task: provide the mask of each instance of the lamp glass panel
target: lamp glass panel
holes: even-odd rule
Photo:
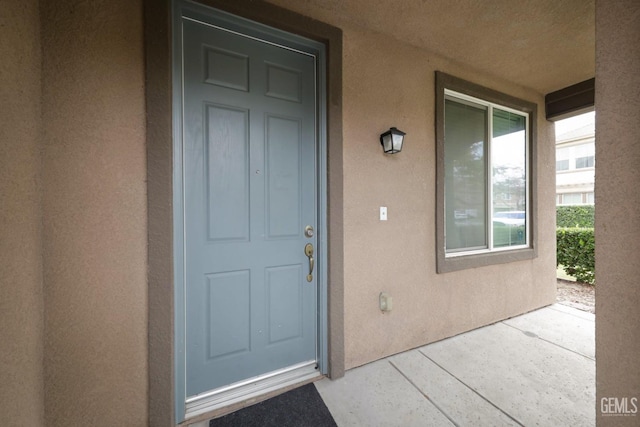
[[[385,152],[387,152],[391,151],[393,147],[392,142],[392,138],[391,134],[387,134],[383,136],[383,148]]]
[[[393,147],[394,151],[401,151],[403,142],[403,135],[393,134]]]

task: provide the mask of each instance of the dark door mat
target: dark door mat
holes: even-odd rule
[[[275,397],[216,419],[210,421],[209,427],[235,427],[239,426],[248,427],[258,426],[263,427],[338,427],[327,407],[322,400],[313,383],[310,383]]]

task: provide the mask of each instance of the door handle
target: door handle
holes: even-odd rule
[[[314,260],[313,256],[314,252],[313,245],[309,243],[305,245],[304,251],[309,260],[309,273],[307,276],[307,282],[311,282],[313,279]]]

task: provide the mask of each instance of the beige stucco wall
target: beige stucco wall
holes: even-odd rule
[[[11,25],[2,27],[1,51],[16,59],[0,65],[2,99],[15,100],[0,116],[3,155],[0,189],[9,196],[0,209],[3,231],[0,254],[9,273],[1,275],[20,286],[2,286],[2,312],[3,340],[15,346],[3,346],[0,359],[11,375],[19,375],[19,387],[0,387],[3,404],[13,405],[5,412],[23,425],[146,425],[148,421],[147,228],[143,31],[141,1],[79,2],[72,0],[41,2],[39,29],[37,2],[12,2]],[[542,95],[353,25],[327,9],[307,9],[292,0],[273,1],[344,30],[343,73],[343,215],[331,217],[334,229],[344,227],[344,291],[345,367],[349,368],[550,303],[554,300],[554,149],[551,126],[543,119]],[[435,173],[434,74],[435,69],[538,103],[538,183],[539,257],[533,260],[438,275],[435,271]],[[408,132],[405,151],[397,156],[383,156],[377,136],[392,125]],[[394,311],[383,315],[378,308],[378,294],[386,290],[394,299]],[[378,206],[388,206],[389,221],[378,222]],[[40,210],[39,170],[42,175],[42,205]],[[40,289],[44,275],[44,307]],[[40,112],[43,132],[39,142]],[[38,103],[42,89],[42,111]]]
[[[555,158],[552,127],[544,118],[543,96],[525,88],[478,73],[471,67],[450,62],[438,56],[342,21],[330,10],[288,0],[272,0],[277,4],[341,27],[344,33],[343,78],[344,232],[345,353],[347,369],[408,349],[552,303],[555,297]],[[538,195],[539,257],[533,260],[442,274],[435,273],[435,70],[439,70],[538,104]],[[383,156],[378,135],[394,125],[407,133],[404,152],[394,156]],[[393,297],[393,312],[384,314],[378,309],[378,296],[383,290]],[[383,223],[378,219],[380,206],[388,207],[389,220]],[[509,61],[498,56],[495,61]]]
[[[546,165],[554,164],[547,123],[539,121],[540,189],[540,214],[539,258],[535,260],[443,274],[435,274],[435,94],[434,71],[439,70],[536,102],[542,101],[540,96],[487,77],[399,43],[358,29],[345,30],[344,102],[345,284],[345,347],[347,368],[355,366],[551,303],[554,297],[555,244],[548,230],[553,221],[553,176],[545,173]],[[396,156],[383,156],[377,137],[391,125],[407,132],[405,151]],[[383,315],[378,308],[378,294],[384,290],[393,297],[393,312]],[[379,222],[379,206],[388,206],[389,221]]]
[[[38,0],[8,0],[2,2],[0,17],[0,51],[2,55],[0,62],[0,377],[0,424],[7,426],[42,426],[44,412],[42,362],[43,314],[40,215],[40,50]]]
[[[0,411],[3,425],[147,425],[146,229],[142,28],[141,3],[122,0],[114,2],[42,2],[41,32],[37,1],[6,0],[2,3],[0,49],[4,57],[0,64],[0,195],[0,258],[0,378]],[[541,117],[541,95],[340,21],[329,8],[313,10],[292,0],[272,0],[344,29],[344,216],[345,242],[345,323],[348,367],[508,316],[552,301],[553,229],[553,147],[550,126],[539,117],[539,255],[536,260],[441,275],[435,275],[433,73],[436,69],[539,103]],[[638,128],[639,11],[637,1],[625,0],[614,4],[597,1],[597,135],[598,143],[597,200],[597,409],[602,397],[640,397],[639,344],[638,239],[638,211],[640,200],[637,190],[639,157]],[[393,124],[408,132],[406,151],[395,157],[382,156],[377,142],[378,134]],[[394,297],[394,312],[382,315],[377,309],[377,294],[383,289]],[[598,417],[598,425],[634,425],[637,417]],[[389,207],[389,221],[383,224],[376,219],[381,204]],[[46,305],[42,295],[43,271]],[[43,329],[46,335],[43,361]],[[45,133],[40,142],[41,122]]]
[[[141,1],[82,2],[66,0],[41,3],[43,63],[43,207],[45,299],[45,409],[47,426],[93,426],[147,425],[146,190],[146,177],[143,33]]]
[[[617,398],[620,404],[626,397],[629,411],[634,409],[629,400],[636,397],[635,409],[640,411],[640,290],[638,282],[640,267],[638,260],[640,252],[640,190],[640,61],[640,3],[634,0],[614,2],[597,2],[596,17],[596,184],[596,391],[597,395],[596,408],[598,426],[637,426],[640,421],[640,413],[630,416],[603,416],[601,412],[602,399]]]

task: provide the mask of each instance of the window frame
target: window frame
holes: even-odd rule
[[[467,81],[442,72],[436,71],[436,78],[436,246],[437,273],[443,273],[484,266],[525,260],[537,257],[537,145],[537,105],[533,103]],[[493,250],[458,252],[454,255],[446,253],[445,194],[445,165],[444,160],[445,140],[444,136],[446,91],[450,91],[511,109],[528,116],[528,139],[526,155],[526,164],[528,181],[527,202],[527,216],[529,223],[528,245],[524,247],[520,246],[514,249],[508,249],[502,248]],[[492,209],[487,209],[489,215]]]

